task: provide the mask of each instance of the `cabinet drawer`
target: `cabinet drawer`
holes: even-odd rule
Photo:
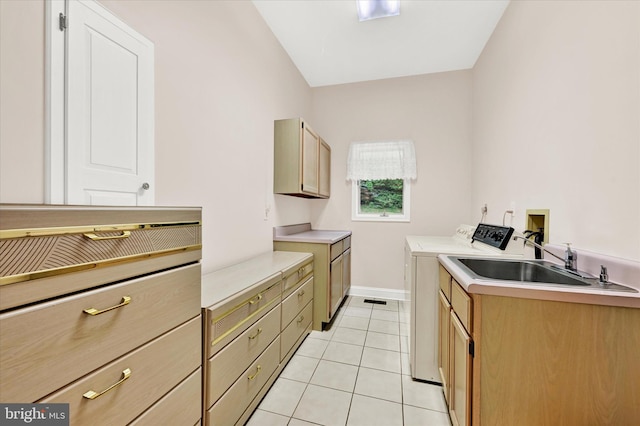
[[[235,424],[242,415],[247,407],[262,388],[277,368],[279,363],[280,343],[280,338],[276,338],[275,340],[260,356],[240,377],[233,385],[220,399],[214,406],[207,411],[207,425],[216,425],[227,426]]]
[[[280,321],[281,309],[278,305],[208,361],[207,394],[207,408],[211,406],[234,382],[240,375],[264,350],[280,332]]]
[[[298,339],[305,331],[312,322],[313,308],[313,303],[309,302],[305,307],[287,327],[282,331],[281,336],[282,345],[281,354],[281,359],[284,359]]]
[[[200,314],[200,264],[195,264],[106,287],[0,314],[0,393],[4,402],[33,402],[175,327]],[[92,308],[107,311],[92,316],[86,312]],[[129,298],[129,304],[124,304],[125,298]],[[110,310],[105,309],[118,306]]]
[[[200,342],[201,334],[201,321],[199,316],[190,321],[77,381],[39,402],[44,403],[69,403],[71,425],[103,425],[126,424],[143,412],[198,368],[201,360]],[[99,394],[119,382],[119,384],[94,399],[88,399],[84,396],[91,390]],[[127,369],[131,375],[124,380]]]
[[[313,263],[312,258],[307,263],[294,266],[293,268],[287,271],[284,271],[283,285],[282,290],[282,297],[284,298],[294,291],[297,286],[304,282],[313,271]]]
[[[260,318],[266,314],[270,309],[281,301],[281,280],[279,279],[274,282],[270,280],[266,283],[247,293],[246,297],[232,299],[218,307],[206,310],[207,322],[207,340],[206,349],[208,358],[216,353]]]
[[[0,260],[0,283],[7,284],[31,280],[43,277],[96,268],[169,253],[201,248],[201,225],[197,222],[195,223],[109,225],[81,226],[69,228],[53,228],[18,230],[3,230],[0,240],[0,251],[4,254]]]
[[[202,369],[198,368],[196,371],[130,424],[134,426],[141,426],[145,425],[154,426],[165,424],[166,425],[193,425],[197,423],[201,420],[201,379]]]
[[[343,242],[343,251],[345,251],[351,247],[351,236],[348,236],[342,240]]]
[[[306,283],[299,288],[282,302],[282,322],[281,326],[283,330],[306,305],[310,301],[313,299],[313,276]]]
[[[333,260],[343,253],[343,243],[344,239],[335,243],[330,246],[330,256],[331,260]]]
[[[439,286],[447,300],[447,301],[451,301],[451,280],[452,280],[451,276],[445,268],[441,265],[439,265]]]
[[[468,332],[471,332],[472,320],[472,316],[471,312],[472,304],[472,300],[462,287],[452,278],[451,295],[451,306]]]

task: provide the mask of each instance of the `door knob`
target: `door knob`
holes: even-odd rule
[[[144,190],[148,190],[150,187],[149,183],[146,182],[142,184],[142,189]]]

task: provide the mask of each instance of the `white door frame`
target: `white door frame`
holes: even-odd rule
[[[44,200],[46,204],[65,204],[65,159],[66,155],[65,138],[66,134],[65,123],[65,34],[59,25],[60,14],[66,17],[66,0],[47,0],[45,4],[45,33],[46,37],[45,60],[45,165]]]
[[[68,133],[67,122],[67,83],[68,43],[66,35],[66,29],[61,28],[60,17],[67,17],[69,10],[69,0],[46,0],[45,5],[45,117],[44,178],[44,202],[48,204],[65,204],[69,202],[68,183],[69,156],[67,142]],[[83,4],[96,11],[100,10],[100,15],[104,17],[113,16],[114,20],[108,20],[119,28],[127,32],[135,32],[96,0],[82,0]],[[153,205],[155,186],[154,172],[152,168],[146,180],[151,183],[152,189],[148,191],[147,202]],[[153,158],[154,145],[147,146],[149,157]],[[154,129],[152,118],[150,129],[152,142]],[[136,38],[145,40],[144,36],[136,33]],[[153,81],[151,85],[153,91]]]

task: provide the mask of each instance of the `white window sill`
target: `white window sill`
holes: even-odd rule
[[[352,217],[352,221],[375,222],[402,222],[409,223],[411,218],[404,217],[400,217],[386,216],[388,217],[380,216],[359,216],[357,217]]]

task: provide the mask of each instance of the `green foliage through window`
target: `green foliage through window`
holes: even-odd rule
[[[385,180],[359,180],[360,194],[360,213],[367,214],[403,214],[403,179],[387,179]]]

